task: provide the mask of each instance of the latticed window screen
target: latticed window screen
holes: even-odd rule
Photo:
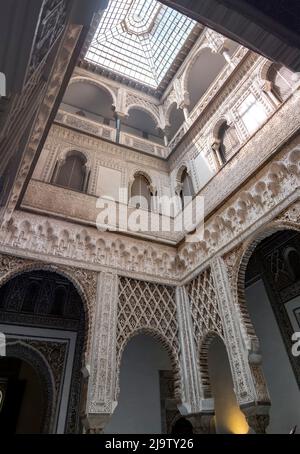
[[[268,78],[273,84],[273,90],[276,96],[282,101],[286,100],[292,92],[294,84],[293,79],[293,73],[287,67],[281,66],[277,64],[273,64],[270,68],[268,72]]]
[[[206,334],[210,332],[214,332],[223,337],[223,328],[218,305],[211,269],[208,268],[189,283],[186,287],[191,303],[192,316],[194,328],[194,332],[196,344],[198,345]]]
[[[66,160],[59,170],[55,182],[56,184],[64,187],[80,191],[84,191],[85,171],[85,164],[84,159],[77,155],[71,155],[66,158]]]
[[[178,330],[176,314],[175,292],[174,287],[132,279],[127,277],[120,277],[119,282],[118,322],[117,325],[117,346],[119,353],[123,350],[124,346],[133,333],[141,330],[155,332],[161,335],[161,339],[166,339],[171,347],[177,351],[177,334]]]

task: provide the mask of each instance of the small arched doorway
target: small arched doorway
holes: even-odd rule
[[[178,418],[174,424],[173,424],[171,433],[174,435],[183,435],[187,436],[189,435],[193,435],[194,431],[192,423],[185,418],[183,417]]]
[[[293,341],[291,336],[296,332],[300,332],[300,235],[297,231],[289,230],[281,230],[266,237],[260,241],[255,241],[246,254],[241,269],[246,265],[245,276],[240,270],[240,283],[244,285],[246,305],[256,334],[259,340],[262,357],[262,365],[271,399],[270,420],[266,433],[289,433],[296,426],[300,427],[300,364],[299,357],[295,357],[292,352]]]
[[[168,420],[174,419],[174,412],[177,412],[177,406],[172,400],[174,400],[174,384],[171,361],[168,353],[160,342],[151,335],[143,334],[138,334],[131,339],[126,346],[122,356],[120,372],[120,395],[118,401],[118,405],[110,421],[105,430],[105,433],[110,434],[118,433],[121,434],[134,434],[153,433],[157,434],[166,433]],[[171,408],[168,405],[171,399]]]
[[[28,434],[39,433],[43,432],[44,416],[47,404],[42,382],[35,369],[28,363],[18,358],[8,357],[0,358],[0,432],[4,434],[17,434],[15,433]]]
[[[6,357],[0,358],[0,383],[3,383],[3,390],[6,397],[1,410],[10,415],[9,430],[39,433],[81,433],[81,424],[79,410],[82,382],[81,365],[85,333],[85,313],[82,299],[72,282],[66,277],[55,272],[40,270],[35,270],[22,273],[8,280],[0,289],[0,332],[4,333],[6,338]],[[30,419],[37,422],[32,426],[28,425],[22,415],[30,412]],[[37,404],[29,406],[28,399]],[[42,388],[42,397],[38,391]],[[14,402],[12,395],[17,396]],[[10,406],[8,411],[5,402]]]
[[[249,432],[249,427],[245,417],[239,407],[234,390],[234,385],[232,377],[231,369],[226,347],[223,340],[216,334],[209,335],[209,337],[202,350],[207,357],[204,362],[208,372],[209,384],[206,388],[209,392],[208,396],[214,398],[215,417],[214,422],[216,433],[223,434],[245,434]]]
[[[146,178],[146,176],[140,173],[134,175],[134,180],[131,186],[130,203],[138,209],[140,208],[146,210],[151,210],[152,206],[152,195],[150,189],[151,182]]]

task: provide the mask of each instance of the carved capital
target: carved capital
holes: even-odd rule
[[[215,417],[214,413],[203,413],[201,414],[196,414],[188,418],[192,425],[194,430],[194,434],[215,434],[216,432],[215,421]]]
[[[103,433],[104,430],[110,419],[111,415],[105,414],[89,414],[82,418],[82,423],[84,427],[86,434],[99,434]]]
[[[270,407],[271,406],[257,406],[253,407],[250,407],[242,409],[242,410],[245,415],[247,421],[250,428],[254,430],[256,434],[265,434],[270,421],[269,413]]]

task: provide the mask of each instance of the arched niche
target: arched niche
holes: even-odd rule
[[[178,131],[185,121],[185,119],[184,114],[182,109],[178,108],[176,103],[173,103],[172,107],[170,109],[168,117],[169,128],[168,129],[168,139],[171,140],[175,135]]]
[[[148,334],[140,333],[131,338],[125,347],[122,356],[120,371],[120,393],[117,407],[112,417],[110,422],[106,428],[104,433],[125,433],[129,434],[156,433],[162,433],[162,414],[163,410],[161,401],[160,372],[165,371],[172,372],[172,363],[168,353],[160,341]]]
[[[226,120],[218,122],[220,123],[215,127],[214,136],[212,147],[217,168],[219,168],[227,162],[232,156],[238,148],[240,144],[239,138],[236,130],[234,125],[228,125],[227,121]]]
[[[178,171],[176,181],[177,179],[177,195],[179,195],[181,201],[181,205],[182,209],[186,206],[187,206],[190,201],[191,198],[194,197],[195,193],[193,182],[191,177],[186,166],[182,166]]]
[[[180,417],[173,423],[171,433],[174,435],[183,435],[187,436],[189,435],[193,435],[194,431],[194,429],[192,423],[187,419],[183,417]]]
[[[79,408],[81,396],[82,378],[81,370],[84,350],[85,337],[87,333],[87,319],[82,298],[73,284],[63,275],[53,272],[35,269],[31,271],[21,272],[5,282],[0,289],[0,325],[7,338],[7,356],[27,362],[42,380],[42,387],[45,392],[44,402],[45,416],[40,432],[47,433],[80,433],[81,425]],[[16,420],[21,416],[17,413]]]
[[[159,128],[158,121],[152,112],[148,111],[145,109],[135,106],[129,107],[128,113],[126,117],[122,122],[122,131],[127,132],[141,138],[163,144],[163,135]]]
[[[300,422],[300,365],[297,357],[293,356],[292,349],[293,345],[292,336],[295,332],[300,331],[300,277],[299,273],[300,259],[300,234],[296,230],[275,228],[262,233],[250,243],[244,254],[240,264],[238,283],[239,290],[238,294],[239,302],[247,312],[249,319],[247,324],[251,326],[258,338],[262,360],[262,365],[271,401],[270,422],[266,433],[289,433]]]
[[[46,390],[47,383],[41,370],[37,371],[31,363],[20,358],[15,348],[11,349],[8,343],[7,350],[7,356],[0,358],[0,418],[1,432],[11,435],[16,434],[33,434],[44,433],[47,428],[47,407],[51,407]]]
[[[274,94],[278,100],[282,102],[286,100],[292,93],[295,87],[297,79],[295,79],[296,75],[291,71],[287,68],[277,63],[273,63],[270,67],[267,72],[267,80],[271,82],[271,88]],[[298,79],[299,82],[299,76]]]
[[[71,82],[66,91],[62,103],[62,108],[65,110],[70,112],[110,126],[114,127],[114,123],[113,108],[114,102],[111,92],[104,86],[95,84],[88,81],[79,81],[71,81]]]
[[[87,190],[89,175],[89,170],[87,167],[87,160],[84,154],[76,150],[72,150],[67,153],[64,159],[59,160],[56,164],[53,174],[52,179],[52,183],[62,187],[82,192],[84,192]]]
[[[212,52],[210,49],[206,48],[201,50],[197,57],[195,58],[188,71],[186,77],[186,87],[189,94],[190,101],[189,110],[191,112],[198,102],[204,95],[208,89],[212,84],[226,64],[226,61],[222,55]]]
[[[211,335],[207,347],[207,362],[210,393],[214,400],[215,414],[215,425],[217,433],[245,434],[249,432],[249,428],[245,416],[241,411],[238,405],[235,393],[231,370],[226,347],[223,340],[217,335]]]

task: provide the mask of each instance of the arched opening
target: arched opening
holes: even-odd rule
[[[300,276],[299,272],[300,260],[300,233],[290,230],[283,230],[273,234],[264,239],[257,244],[250,256],[245,255],[244,259],[247,264],[245,275],[240,274],[240,284],[244,283],[246,305],[257,336],[259,340],[262,356],[262,365],[271,399],[270,422],[266,433],[289,433],[296,425],[300,427],[300,366],[299,357],[294,357],[292,348],[293,344],[292,337],[293,333],[300,331]]]
[[[171,361],[167,352],[160,342],[150,335],[139,334],[130,340],[124,350],[122,357],[120,372],[120,393],[118,405],[111,419],[105,430],[105,433],[134,434],[152,433],[159,434],[166,432],[166,430],[168,412],[176,410],[176,405],[172,391],[174,387]],[[166,378],[162,379],[162,374]]]
[[[123,131],[141,138],[155,142],[159,144],[163,144],[163,133],[159,130],[157,122],[153,116],[149,113],[144,110],[137,107],[131,107],[128,112],[128,116],[122,121],[122,131]]]
[[[248,433],[249,429],[246,419],[239,407],[235,394],[230,365],[226,348],[222,339],[218,336],[214,336],[210,342],[208,350],[208,368],[211,392],[214,399],[215,411],[215,420],[216,432],[223,434],[229,433],[234,434],[244,434]]]
[[[152,195],[150,191],[150,183],[148,179],[142,174],[139,173],[135,175],[134,180],[131,187],[131,193],[130,204],[136,206],[134,207],[147,210],[151,210],[151,199]]]
[[[188,74],[187,85],[187,90],[189,94],[190,100],[189,110],[191,112],[198,102],[204,95],[209,88],[215,80],[218,75],[225,66],[226,62],[225,58],[221,55],[213,52],[209,49],[203,49],[197,58],[194,62]]]
[[[168,130],[168,139],[171,140],[176,134],[185,121],[185,119],[184,114],[182,109],[177,108],[177,104],[176,106],[175,102],[171,108],[169,115],[169,122],[170,126]]]
[[[194,431],[192,423],[185,418],[181,417],[173,424],[171,433],[174,435],[193,435]]]
[[[180,195],[182,210],[189,203],[191,198],[195,195],[192,179],[187,170],[185,167],[182,171],[180,178],[180,187],[181,187],[180,191]]]
[[[81,366],[86,328],[86,318],[82,299],[71,281],[62,275],[48,271],[37,270],[25,272],[10,279],[0,289],[0,331],[6,335],[6,357],[0,359],[0,389],[2,393],[2,407],[0,418],[10,415],[7,421],[10,431],[26,433],[79,433],[81,429],[79,410],[82,383]],[[7,391],[6,404],[3,399]]]
[[[237,149],[239,145],[239,140],[236,129],[233,125],[229,126],[225,120],[218,129],[215,142],[213,144],[212,148],[214,153],[214,157],[218,168],[226,163],[231,157]]]
[[[267,74],[267,78],[272,84],[272,90],[278,100],[282,102],[286,100],[292,93],[295,86],[294,73],[287,68],[279,64],[274,63],[270,67]]]
[[[111,93],[104,87],[98,86],[94,84],[82,81],[71,83],[67,89],[62,102],[61,108],[66,111],[115,128],[115,124],[112,107],[114,102]]]
[[[43,416],[45,403],[44,401],[45,397],[41,381],[35,369],[28,363],[17,358],[7,357],[0,357],[0,421],[1,433],[10,434],[28,434],[41,433],[43,430]]]
[[[78,152],[69,152],[64,161],[57,163],[53,176],[52,181],[55,184],[62,187],[82,192],[86,190],[88,177],[86,165],[86,160],[85,156]]]

